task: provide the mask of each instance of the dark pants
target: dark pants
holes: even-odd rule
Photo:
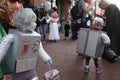
[[[22,72],[18,73],[13,73],[12,76],[12,80],[31,80],[35,77],[37,77],[37,74],[35,70],[29,70],[27,71]]]
[[[75,40],[77,39],[78,31],[77,33],[78,29],[76,25],[71,25],[72,35],[72,39]]]
[[[46,29],[46,24],[40,24],[36,29],[37,32],[41,34],[41,40],[42,42],[45,41],[46,34],[45,27]]]
[[[65,37],[69,37],[69,29],[65,29]]]
[[[94,58],[94,63],[97,69],[98,67],[99,69],[99,63],[98,58]],[[91,57],[86,57],[86,65],[89,65]]]

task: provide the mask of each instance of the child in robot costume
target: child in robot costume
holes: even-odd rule
[[[34,30],[36,27],[36,16],[34,12],[33,13],[32,9],[27,8],[23,8],[19,10],[15,13],[15,14],[13,18],[14,23],[17,28],[16,30],[11,30],[11,32],[2,39],[0,45],[0,63],[7,53],[7,52],[10,47],[14,47],[11,50],[11,52],[14,52],[10,54],[13,55],[14,55],[15,61],[15,65],[11,65],[14,66],[14,70],[12,74],[12,80],[39,80],[37,76],[37,74],[35,68],[37,66],[33,67],[34,61],[36,62],[37,60],[38,55],[36,54],[39,54],[40,58],[47,64],[50,66],[52,64],[52,60],[51,58],[44,49],[43,50],[42,44],[40,40],[40,34],[36,33]],[[25,69],[20,68],[20,64],[21,65],[27,68],[23,68]],[[19,41],[16,40],[20,40],[23,44],[21,45],[21,43],[18,44]],[[26,43],[28,39],[28,43],[26,45]],[[20,55],[18,54],[19,52],[20,50]],[[17,72],[17,68],[18,66],[18,70]],[[29,66],[31,66],[32,67],[27,67]],[[21,46],[19,46],[20,44]],[[35,35],[37,36],[34,36]],[[34,39],[35,38],[37,39]],[[32,43],[34,44],[31,44]],[[34,45],[36,46],[33,46]],[[28,66],[25,66],[26,65]],[[23,71],[20,71],[21,70]]]
[[[93,23],[91,27],[89,28],[92,30],[101,31],[104,25],[104,23],[103,19],[99,17],[95,17],[93,21]],[[101,45],[102,44],[106,47],[110,46],[110,39],[107,34],[103,32],[103,34],[102,32],[100,37],[102,41]],[[101,73],[101,71],[99,61],[101,59],[97,58],[93,58],[96,69],[96,73],[99,73],[97,74]],[[85,72],[88,73],[90,68],[89,64],[90,64],[91,57],[87,56],[86,55],[86,59],[85,66],[86,64],[85,68]]]

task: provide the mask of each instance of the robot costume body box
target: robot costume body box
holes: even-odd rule
[[[89,56],[95,58],[101,57],[103,52],[104,47],[101,37],[101,33],[103,33],[103,31],[92,30],[84,28],[81,28],[78,37],[79,35],[78,42],[78,43],[76,52],[83,55]]]
[[[41,35],[35,32],[29,33],[24,33],[17,30],[10,30],[9,34],[10,33],[13,33],[15,36],[15,41],[10,48],[10,53],[12,58],[10,58],[9,57],[8,61],[7,65],[8,63],[11,72],[16,72],[16,73],[25,71],[29,70],[34,69],[36,68],[37,58],[39,53],[40,39],[41,41],[40,36]],[[10,60],[11,60],[13,61],[9,61]]]

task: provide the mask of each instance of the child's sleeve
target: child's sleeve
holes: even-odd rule
[[[101,35],[102,40],[104,45],[110,45],[110,39],[107,34],[103,33]]]
[[[1,42],[0,43],[0,64],[1,62],[5,56],[10,46],[14,41],[14,35],[13,34],[9,34],[4,37],[3,38]]]

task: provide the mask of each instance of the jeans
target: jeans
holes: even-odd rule
[[[37,32],[41,34],[41,40],[42,42],[45,41],[45,36],[46,38],[45,34],[46,36],[46,24],[40,24],[36,29]]]

